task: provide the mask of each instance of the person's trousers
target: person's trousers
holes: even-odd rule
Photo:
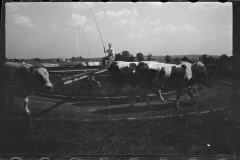
[[[105,68],[105,61],[108,60],[108,64],[110,59],[109,57],[103,57],[102,60],[102,64]]]

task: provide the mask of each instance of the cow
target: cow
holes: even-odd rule
[[[55,64],[45,63],[40,63],[39,66],[41,67],[45,67],[43,68],[48,67],[59,67],[59,64]]]
[[[88,64],[87,62],[88,66],[100,66],[100,62],[88,62]]]
[[[170,84],[174,84],[176,87],[177,93],[177,97],[175,103],[177,108],[181,108],[179,106],[179,102],[181,94],[186,90],[188,94],[191,98],[194,103],[195,103],[195,101],[193,97],[193,95],[189,88],[193,83],[193,77],[194,79],[193,72],[196,74],[203,73],[199,76],[206,74],[201,68],[197,66],[193,66],[193,65],[187,62],[183,62],[180,64],[161,64],[155,63],[149,64],[142,62],[141,62],[136,66],[132,65],[133,69],[135,68],[134,92],[133,97],[129,106],[133,106],[137,95],[136,94],[139,90],[140,89],[144,88],[148,88],[152,85],[156,85],[159,90],[160,98],[163,102],[164,101],[163,97],[161,95],[161,90],[163,86]],[[150,106],[150,104],[148,98],[148,92],[145,92],[146,100],[148,106]],[[207,83],[203,83],[207,85],[208,81],[204,81]]]
[[[5,66],[6,78],[6,84],[5,82],[6,88],[6,96],[11,98],[15,96],[20,98],[23,104],[25,112],[30,116],[31,113],[28,108],[29,98],[30,94],[31,96],[35,90],[41,88],[48,90],[52,90],[53,86],[49,79],[49,74],[46,69],[39,66],[34,66],[30,64],[25,64],[13,62],[6,62]]]
[[[194,77],[194,83],[192,87],[194,94],[196,91],[194,85],[195,84],[199,85],[198,86],[198,91],[201,91],[202,89],[202,88],[201,84],[199,80],[201,80],[197,77],[199,76],[197,74],[195,79]],[[199,61],[192,64],[198,67],[200,67],[207,72],[208,72],[204,64],[200,61]]]
[[[122,84],[127,83],[131,85],[133,84],[134,70],[135,70],[134,67],[130,67],[133,65],[135,66],[138,65],[139,62],[132,62],[118,61],[114,61],[108,68],[108,70],[114,79],[118,84]],[[148,64],[151,63],[160,63],[156,61],[141,61],[146,63]]]
[[[109,65],[108,70],[110,73],[112,77],[117,84],[118,94],[119,92],[119,88],[122,88],[123,83],[124,84],[128,84],[133,85],[133,82],[135,74],[134,75],[135,70],[133,66],[139,65],[137,64],[140,62],[130,62],[120,61],[116,61]],[[153,63],[160,63],[156,61],[142,61],[148,64]]]

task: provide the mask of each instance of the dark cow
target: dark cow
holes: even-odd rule
[[[181,94],[186,90],[188,94],[191,98],[195,104],[195,100],[193,99],[193,95],[189,88],[189,86],[193,84],[194,83],[193,78],[194,78],[193,73],[194,69],[194,73],[198,74],[203,72],[200,67],[196,68],[191,66],[193,66],[193,65],[187,62],[182,62],[182,63],[178,65],[174,64],[147,64],[143,62],[141,62],[136,66],[135,77],[135,82],[134,87],[135,85],[134,95],[132,99],[131,104],[128,106],[133,106],[137,95],[136,94],[139,90],[140,89],[144,88],[148,88],[152,85],[157,85],[157,89],[158,87],[159,89],[160,98],[163,102],[164,100],[161,95],[161,88],[166,85],[173,84],[178,87],[176,88],[177,92],[177,97],[175,102],[178,109],[179,108],[179,102]],[[148,105],[150,105],[147,94],[149,93],[145,91],[146,101]]]
[[[121,85],[127,83],[132,84],[133,80],[134,73],[130,66],[132,63],[137,65],[139,63],[137,62],[128,62],[120,61],[116,61],[114,62],[108,67],[108,71],[109,71],[111,75],[118,84]]]
[[[201,81],[202,77],[197,74],[193,73],[195,75],[196,75],[194,79],[194,83],[192,87],[194,94],[196,91],[194,86],[196,83],[198,87],[198,91],[201,91],[203,89],[201,85]],[[204,70],[202,71],[207,72],[206,74],[207,74],[209,73],[208,72],[205,66],[201,61],[197,61],[199,62],[193,63],[194,66],[198,66],[194,68],[196,68],[201,67],[199,68],[203,68],[199,70]]]
[[[133,84],[135,68],[137,67],[133,67],[139,64],[138,63],[140,62],[132,62],[118,61],[114,61],[108,68],[108,70],[116,83],[118,84],[118,91],[119,89],[119,85],[121,89],[122,87],[122,85],[127,83],[131,85]],[[156,61],[142,61],[148,64],[155,63],[159,63]]]
[[[113,77],[116,81],[123,84],[123,83],[127,83],[132,84],[134,75],[134,72],[135,68],[131,66],[133,65],[134,66],[138,65],[139,62],[132,62],[118,61],[114,61],[108,68],[108,70]],[[155,63],[159,63],[156,61],[141,61],[148,64]]]
[[[192,66],[192,71],[193,73],[192,86],[195,86],[193,85],[196,84],[198,85],[198,91],[201,91],[202,89],[202,88],[201,84],[207,87],[207,88],[211,88],[212,87],[212,83],[208,74],[209,73],[203,63],[199,63],[204,65],[200,65],[194,64]],[[195,88],[193,87],[193,92],[195,92]]]
[[[24,64],[13,62],[6,62],[5,68],[6,74],[6,96],[11,98],[14,96],[18,97],[22,100],[24,107],[24,109],[29,116],[30,112],[28,108],[29,98],[29,96],[33,94],[33,93],[36,89],[41,88],[48,90],[52,90],[53,89],[53,85],[51,83],[49,79],[49,74],[45,68],[42,68],[38,66],[34,66],[29,64]]]

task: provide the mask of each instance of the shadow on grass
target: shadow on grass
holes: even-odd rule
[[[138,106],[128,107],[114,108],[102,109],[92,112],[92,113],[105,115],[108,114],[123,114],[140,113],[154,111],[158,112],[159,111],[163,111],[169,109],[175,109],[177,110],[172,103],[164,103],[162,104],[151,104],[151,106],[143,105],[145,106]]]
[[[32,115],[32,117],[39,117],[47,113],[55,108],[56,108],[61,105],[65,103],[70,99],[68,98],[66,98],[61,101],[48,108],[44,110],[39,112],[39,113]]]

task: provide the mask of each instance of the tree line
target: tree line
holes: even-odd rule
[[[217,58],[213,58],[212,56],[208,56],[207,54],[202,54],[204,55],[199,56],[199,59],[197,59],[205,64],[216,64],[221,63],[219,64],[230,62],[232,62],[233,56],[228,56],[225,54],[224,54]],[[137,53],[135,57],[128,51],[122,51],[121,53],[115,54],[115,61],[124,61],[128,62],[139,61],[144,61],[144,55],[141,53]],[[171,56],[167,55],[165,57],[165,62],[168,63],[175,63],[180,61],[184,61],[192,63],[194,63],[194,60],[190,60],[188,57],[184,56],[182,57],[184,58],[174,58],[174,60]],[[87,60],[80,56],[81,57],[75,57],[69,58],[73,61],[71,62],[78,61],[83,61]],[[150,53],[149,53],[146,60],[149,61],[154,60],[156,60],[152,58],[152,54]],[[41,61],[41,60],[42,59],[38,58],[33,59],[38,62]],[[55,60],[58,62],[61,62],[61,59],[59,58]]]

